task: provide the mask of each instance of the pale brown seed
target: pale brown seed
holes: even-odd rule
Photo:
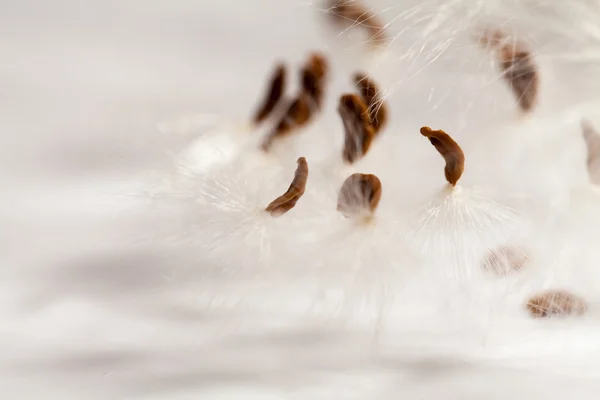
[[[584,120],[582,123],[582,131],[587,150],[587,167],[590,180],[593,184],[600,184],[600,135],[589,122]]]
[[[367,107],[360,96],[353,94],[344,94],[340,99],[338,110],[344,126],[345,138],[343,153],[342,155],[344,160],[349,163],[354,163],[365,155],[368,151],[375,135],[374,129],[371,123]]]
[[[541,293],[534,296],[527,302],[526,306],[532,316],[538,318],[556,316],[581,315],[586,311],[587,307],[586,302],[582,299],[570,293],[563,290],[554,290]]]
[[[268,205],[266,209],[273,217],[277,217],[283,215],[293,208],[304,193],[308,177],[308,165],[306,160],[303,156],[297,159],[297,168],[292,182],[287,191]]]
[[[530,52],[522,49],[516,48],[506,43],[500,51],[500,66],[504,74],[504,78],[511,88],[521,109],[526,112],[531,111],[537,102],[539,82],[539,76],[537,67]]]
[[[356,0],[330,0],[330,4],[329,11],[333,21],[338,24],[352,27],[357,26],[366,30],[372,43],[379,44],[386,42],[385,26],[377,16],[360,2]]]
[[[531,111],[537,103],[539,88],[539,69],[536,64],[531,53],[523,43],[514,40],[510,40],[501,30],[487,30],[482,36],[481,43],[486,47],[496,50],[499,64],[504,79],[511,89],[521,110],[525,112]]]
[[[524,250],[514,246],[503,246],[501,247],[489,252],[484,259],[482,263],[483,268],[500,276],[503,276],[519,270],[528,262],[529,258]]]
[[[344,182],[340,190],[338,197],[337,210],[347,217],[362,215],[366,214],[370,215],[374,213],[380,201],[382,193],[382,186],[378,177],[371,174],[367,174],[355,173],[347,178]]]
[[[378,85],[364,73],[356,73],[354,77],[354,83],[358,88],[363,99],[368,107],[370,118],[376,134],[380,132],[382,128],[386,125],[388,117],[388,109],[387,105],[380,96],[380,91]]]
[[[286,84],[287,79],[286,78],[287,75],[285,65],[279,64],[276,68],[271,77],[266,95],[261,104],[258,108],[253,119],[255,124],[259,124],[269,117],[271,114],[280,103],[282,99]]]
[[[446,179],[451,185],[455,186],[458,181],[461,177],[464,171],[465,156],[462,150],[458,144],[446,133],[442,130],[433,130],[430,128],[425,126],[420,129],[421,134],[429,139],[431,143],[445,160],[446,164],[444,171]]]

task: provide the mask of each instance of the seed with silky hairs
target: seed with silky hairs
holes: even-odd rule
[[[364,101],[359,95],[351,94],[345,94],[340,99],[338,110],[343,123],[345,135],[344,147],[342,156],[345,161],[352,164],[362,158],[368,151],[375,136],[375,131],[372,125],[368,111],[368,108]]]
[[[421,134],[429,139],[431,143],[445,160],[446,164],[444,171],[446,180],[454,187],[461,177],[464,170],[465,157],[463,152],[459,145],[446,133],[442,130],[433,130],[430,128],[425,126],[420,129]]]
[[[527,302],[526,306],[532,316],[536,318],[557,316],[580,315],[586,311],[587,306],[584,300],[570,293],[563,290],[554,290],[541,293],[534,296]]]
[[[378,177],[371,174],[367,174],[355,173],[345,180],[340,190],[338,197],[337,210],[347,217],[363,215],[372,215],[375,211],[380,201],[382,193],[382,186]]]
[[[271,114],[280,103],[282,99],[286,84],[286,72],[285,65],[281,64],[278,64],[271,77],[267,93],[256,113],[253,119],[255,124],[259,124],[269,117]]]

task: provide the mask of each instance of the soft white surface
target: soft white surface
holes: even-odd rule
[[[0,14],[0,106],[5,188],[0,215],[3,222],[0,282],[0,390],[3,399],[524,399],[596,399],[600,390],[600,347],[598,249],[600,194],[588,186],[579,121],[584,116],[594,120],[600,90],[600,10],[595,1],[582,1],[371,1],[398,36],[383,55],[366,51],[360,42],[325,27],[318,5],[294,0],[144,1],[3,1]],[[357,171],[377,173],[385,188],[376,226],[358,229],[340,220],[334,209],[337,188],[349,171],[338,163],[342,131],[335,109],[338,95],[351,89],[349,77],[356,68],[369,70],[389,93],[392,123]],[[266,158],[252,151],[260,133],[248,131],[247,121],[275,59],[298,65],[313,48],[327,52],[333,64],[326,109],[319,121]],[[540,63],[543,80],[539,109],[526,120],[516,116],[513,100],[487,56],[473,42],[474,29],[484,23],[497,23],[530,39]],[[440,202],[443,162],[417,130],[422,124],[449,131],[468,154],[460,201],[449,210],[463,209],[459,223],[451,217],[420,231],[415,227],[427,208]],[[586,317],[561,321],[531,321],[521,306],[531,292],[550,286],[573,290],[591,302]],[[534,258],[527,271],[498,280],[476,269],[481,250],[512,239],[531,247]],[[311,171],[307,192],[289,218],[272,221],[255,213],[288,186],[298,155],[307,155]]]

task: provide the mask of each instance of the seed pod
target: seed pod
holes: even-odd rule
[[[531,315],[538,318],[542,317],[580,315],[586,311],[587,307],[585,301],[565,291],[559,290],[547,291],[536,295],[529,300],[526,305]]]
[[[430,128],[425,126],[420,129],[421,134],[429,139],[431,143],[442,156],[446,162],[445,171],[444,169],[446,180],[454,187],[462,175],[464,168],[465,157],[463,152],[459,145],[446,133],[442,130],[433,130]]]
[[[308,165],[306,160],[303,156],[297,159],[297,168],[292,182],[288,189],[284,194],[277,198],[266,207],[266,211],[270,213],[272,217],[277,217],[283,215],[293,208],[304,193],[308,177]]]
[[[276,107],[280,104],[286,85],[286,72],[285,65],[279,64],[276,68],[271,77],[267,93],[256,113],[253,119],[255,124],[259,124],[269,117]]]
[[[587,149],[587,167],[590,180],[593,184],[600,184],[600,135],[588,121],[582,121],[582,131]]]
[[[354,77],[354,83],[358,88],[362,97],[368,108],[371,121],[376,134],[383,128],[387,122],[388,114],[388,109],[386,104],[380,96],[380,91],[376,83],[365,74],[363,73],[357,73]]]
[[[374,213],[380,201],[382,192],[382,186],[378,177],[371,174],[367,174],[355,173],[345,180],[340,190],[338,197],[337,210],[347,217],[357,216],[365,214],[370,215]]]
[[[369,36],[371,42],[386,42],[385,26],[375,14],[358,1],[352,0],[330,0],[330,5],[329,12],[334,22],[345,26],[353,27],[358,26],[366,30]]]
[[[368,151],[375,135],[375,131],[372,125],[366,104],[359,95],[351,94],[345,94],[340,99],[338,110],[343,122],[345,134],[345,142],[343,152],[343,159],[349,163],[353,163],[363,157]]]

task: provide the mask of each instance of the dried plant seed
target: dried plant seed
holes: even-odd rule
[[[345,94],[340,99],[338,110],[344,126],[345,136],[345,140],[343,152],[343,160],[349,163],[354,163],[365,155],[368,151],[375,135],[366,104],[360,96],[353,94]]]
[[[521,109],[526,112],[532,110],[536,103],[537,99],[539,83],[539,78],[538,69],[533,60],[532,54],[528,51],[512,48],[514,47],[506,43],[500,51],[500,65],[504,74],[504,78],[511,88]]]
[[[433,130],[430,128],[425,126],[420,129],[421,134],[429,139],[431,143],[442,156],[446,163],[445,170],[444,170],[446,179],[451,185],[455,186],[458,181],[461,177],[464,171],[464,165],[465,159],[463,151],[457,143],[446,133],[442,130]]]
[[[362,215],[366,214],[370,215],[374,213],[380,201],[382,192],[382,186],[378,177],[371,174],[367,174],[355,173],[345,180],[340,190],[338,197],[337,210],[347,217]]]
[[[254,119],[255,124],[259,124],[269,117],[274,110],[280,103],[282,99],[286,84],[286,72],[285,65],[279,64],[273,73],[270,81],[267,93],[256,113]]]
[[[582,131],[587,150],[587,167],[590,180],[593,184],[600,184],[600,135],[588,121],[582,121]]]
[[[361,73],[357,73],[354,77],[354,83],[358,88],[363,99],[367,105],[369,111],[370,119],[376,133],[380,132],[387,122],[388,114],[388,109],[386,104],[380,96],[380,91],[377,84],[365,74]]]
[[[504,246],[489,252],[483,261],[483,268],[500,276],[504,276],[512,272],[518,271],[527,263],[529,259],[526,253],[521,248],[510,246]]]
[[[560,290],[542,292],[534,296],[528,301],[526,305],[531,315],[538,318],[545,317],[576,315],[581,315],[586,311],[587,306],[584,300],[568,292]]]
[[[266,209],[273,217],[277,217],[283,215],[293,208],[304,193],[308,177],[308,165],[306,160],[303,156],[297,159],[297,168],[292,182],[287,191],[268,205]]]
[[[358,26],[366,30],[369,36],[369,40],[377,44],[386,41],[385,26],[376,15],[357,0],[331,0],[329,11],[334,22],[345,26],[354,27]]]

